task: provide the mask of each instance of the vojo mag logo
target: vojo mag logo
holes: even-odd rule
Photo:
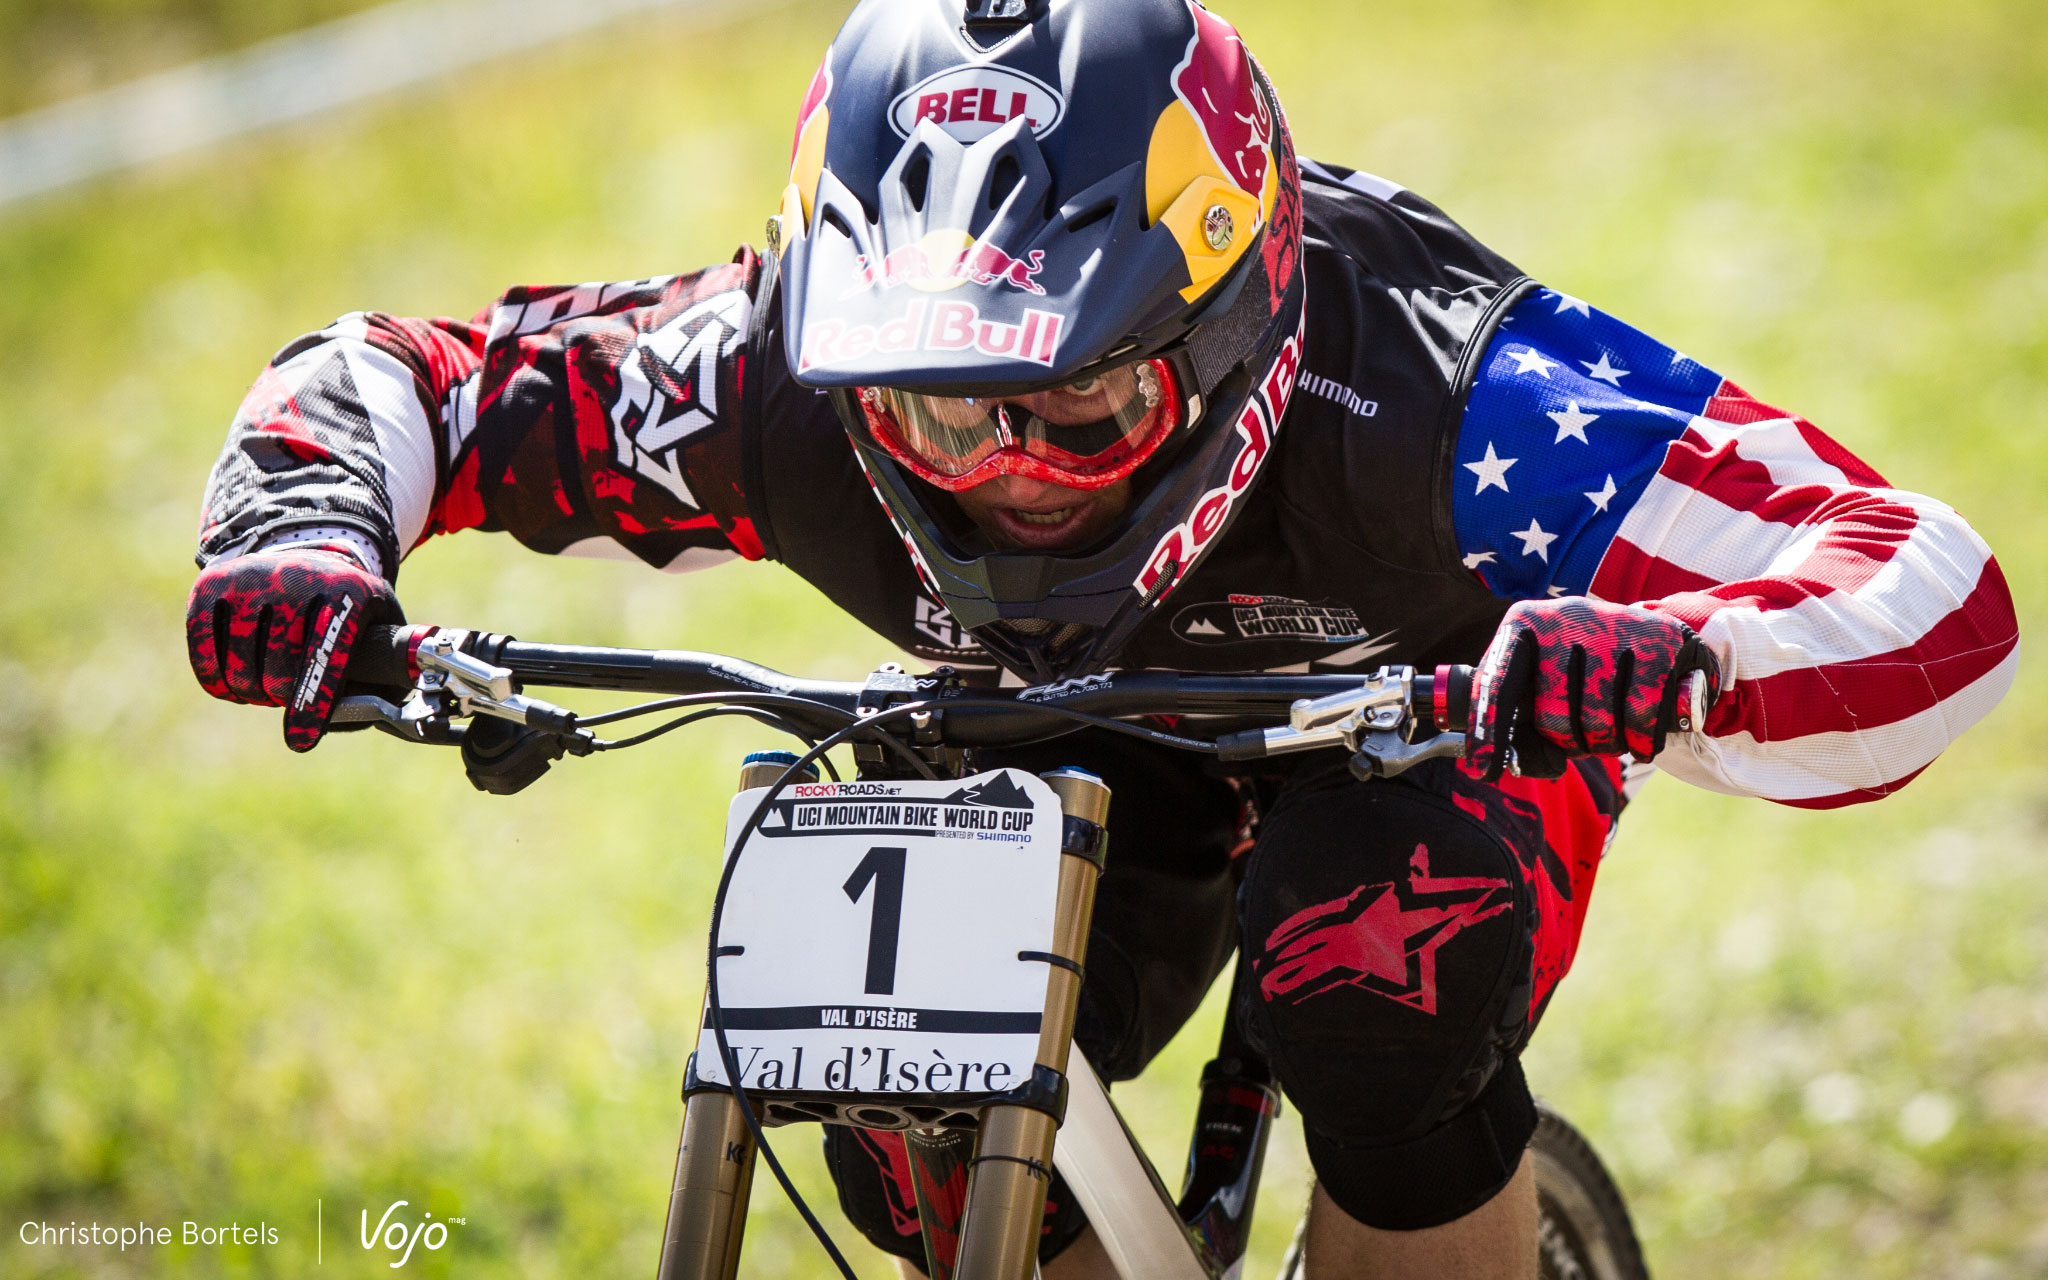
[[[934,74],[899,96],[892,105],[889,118],[896,131],[907,139],[919,121],[929,119],[962,144],[975,142],[1021,116],[1036,137],[1043,138],[1061,124],[1067,105],[1061,93],[1034,77],[1002,67],[966,65]]]

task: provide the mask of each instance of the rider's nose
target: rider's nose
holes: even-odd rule
[[[1013,475],[1003,475],[989,482],[993,488],[992,493],[1000,506],[1032,507],[1071,492],[1062,486],[1035,478]]]

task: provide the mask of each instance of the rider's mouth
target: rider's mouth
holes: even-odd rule
[[[1010,513],[1027,524],[1042,526],[1057,526],[1067,521],[1074,513],[1076,508],[1068,507],[1053,511],[1040,513],[1013,508]]]
[[[1096,503],[1085,500],[1047,511],[1035,511],[1015,506],[999,506],[988,509],[995,526],[990,532],[997,535],[999,541],[1019,550],[1049,552],[1063,551],[1093,536],[1091,532],[1096,523]]]

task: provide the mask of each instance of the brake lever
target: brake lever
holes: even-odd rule
[[[1240,761],[1340,746],[1355,753],[1366,752],[1375,758],[1393,762],[1390,770],[1376,776],[1391,776],[1430,756],[1414,755],[1409,745],[1400,741],[1399,733],[1409,721],[1415,674],[1412,667],[1384,667],[1362,680],[1358,688],[1316,699],[1304,699],[1291,704],[1287,725],[1226,735],[1218,741],[1219,757],[1226,761]],[[1382,740],[1398,744],[1399,751],[1377,745]]]
[[[432,704],[429,695],[440,694],[451,697],[464,714],[493,716],[521,726],[565,737],[578,736],[576,713],[518,692],[513,670],[490,664],[460,650],[457,635],[443,630],[418,647],[416,658],[421,674],[415,694],[400,713],[401,717],[423,718],[414,703]]]
[[[514,671],[488,663],[460,650],[465,632],[441,631],[417,648],[418,679],[401,706],[375,695],[354,695],[340,699],[329,723],[340,727],[373,726],[413,743],[453,744],[462,740],[461,728],[452,723],[455,715],[488,716],[561,739],[572,754],[588,754],[593,736],[578,728],[575,712],[523,695],[517,688]]]
[[[1391,778],[1427,760],[1443,758],[1460,758],[1464,755],[1465,738],[1463,733],[1441,733],[1416,743],[1407,742],[1393,731],[1376,731],[1364,735],[1349,763],[1350,772],[1360,780]]]

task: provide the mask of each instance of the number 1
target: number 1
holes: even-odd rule
[[[849,901],[858,902],[872,880],[876,883],[872,912],[865,985],[866,994],[893,995],[896,974],[907,852],[905,848],[871,848],[843,887]]]

